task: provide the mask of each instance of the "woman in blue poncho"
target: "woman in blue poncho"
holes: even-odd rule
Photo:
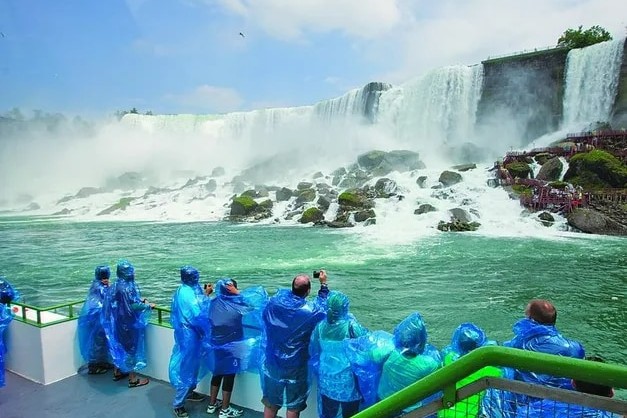
[[[317,324],[311,337],[310,352],[318,377],[318,391],[320,398],[318,404],[318,410],[320,418],[334,418],[340,415],[345,418],[355,415],[359,410],[360,402],[362,398],[346,352],[346,346],[345,339],[352,339],[364,335],[368,332],[349,312],[349,298],[341,292],[331,291],[327,299],[327,319]]]
[[[109,286],[110,270],[108,266],[103,265],[95,267],[95,275],[80,314],[78,321],[78,330],[79,344],[82,357],[88,364],[88,374],[99,374],[106,373],[111,366],[111,361],[105,332],[102,323],[103,306],[106,294],[110,290]]]
[[[4,357],[7,351],[3,341],[3,337],[4,331],[12,320],[14,315],[11,309],[8,305],[11,302],[19,299],[19,294],[8,282],[4,276],[0,276],[0,387],[5,386],[5,374]]]
[[[191,266],[185,266],[180,269],[181,284],[174,293],[172,300],[170,321],[174,331],[175,343],[172,352],[169,365],[169,380],[175,390],[175,397],[173,403],[174,415],[178,417],[187,417],[187,412],[184,406],[185,400],[200,401],[205,397],[193,391],[199,382],[199,372],[201,356],[202,340],[209,332],[209,324],[207,316],[207,305],[209,300],[200,287],[198,270]]]
[[[218,281],[216,285],[216,297],[210,301],[208,312],[211,329],[210,335],[208,368],[213,374],[210,391],[210,398],[207,412],[212,413],[219,409],[219,418],[239,417],[244,411],[234,408],[230,403],[236,374],[257,367],[259,362],[260,331],[256,331],[255,335],[246,336],[244,330],[244,322],[250,321],[259,326],[259,320],[260,314],[268,299],[266,291],[260,286],[249,288],[241,292],[238,288],[235,280],[226,278]],[[217,396],[222,385],[222,402],[218,401]]]
[[[400,323],[394,330],[394,337],[395,349],[389,356],[384,364],[381,378],[378,389],[379,398],[383,399],[395,393],[428,375],[441,367],[442,363],[440,355],[436,348],[427,343],[427,333],[425,324],[420,314],[416,312],[411,314]],[[422,404],[420,402],[409,409],[414,409]]]
[[[120,260],[117,265],[116,273],[117,279],[110,292],[106,295],[104,307],[105,311],[103,324],[109,343],[110,354],[116,368],[114,372],[114,381],[129,375],[128,386],[132,388],[148,384],[149,380],[145,378],[139,379],[134,372],[142,369],[146,366],[145,347],[145,330],[151,311],[154,305],[141,298],[139,287],[135,282],[134,269],[133,265],[127,260]]]

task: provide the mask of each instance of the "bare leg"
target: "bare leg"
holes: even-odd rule
[[[213,386],[213,384],[210,388],[210,395],[209,404],[214,405],[216,402],[219,389],[219,386]],[[224,397],[224,393],[223,391],[223,395]]]
[[[286,412],[286,418],[299,418],[300,414],[300,411],[290,410],[288,409]]]
[[[275,418],[277,414],[278,410],[278,408],[276,407],[270,407],[266,405],[264,408],[264,418]]]
[[[232,392],[225,391],[223,388],[222,393],[223,398],[222,401],[222,408],[223,410],[227,409],[230,405],[230,401]]]
[[[136,379],[136,374],[133,372],[129,372],[129,376],[128,378],[130,382],[134,382]]]

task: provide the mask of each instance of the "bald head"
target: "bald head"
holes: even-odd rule
[[[292,286],[292,291],[294,295],[301,297],[307,297],[311,288],[311,284],[309,276],[305,274],[299,274],[293,279]]]
[[[540,324],[547,325],[554,325],[556,321],[557,316],[557,312],[555,307],[550,301],[546,300],[538,299],[534,299],[529,302],[525,310],[526,316]]]

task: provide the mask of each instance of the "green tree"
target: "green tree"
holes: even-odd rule
[[[575,48],[581,48],[602,42],[612,40],[611,34],[605,29],[597,25],[590,27],[589,29],[583,30],[581,25],[576,29],[567,29],[558,40],[557,45],[558,47]]]

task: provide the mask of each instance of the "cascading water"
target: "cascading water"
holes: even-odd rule
[[[481,65],[471,66],[454,66],[437,69],[414,81],[407,83],[399,88],[383,93],[381,99],[378,119],[381,124],[390,124],[398,137],[424,144],[434,145],[449,144],[458,144],[472,138],[475,122],[477,106],[481,92],[483,69]]]
[[[625,38],[596,44],[585,48],[571,50],[568,54],[566,66],[565,85],[565,91],[563,103],[564,110],[563,127],[573,129],[582,129],[588,124],[596,122],[605,122],[609,121],[617,92],[619,77],[619,69],[621,65]]]

